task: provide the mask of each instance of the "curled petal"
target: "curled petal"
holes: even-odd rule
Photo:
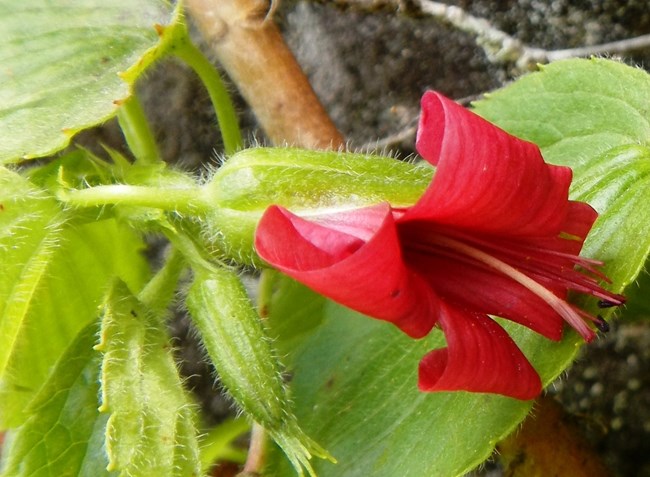
[[[405,267],[391,210],[387,203],[349,212],[343,222],[339,213],[334,217],[319,217],[318,222],[305,220],[280,207],[275,206],[268,208],[257,227],[255,244],[258,253],[266,262],[305,285],[337,302],[364,314],[393,323],[410,336],[418,338],[427,334],[436,323],[437,315],[437,298],[434,293],[421,278]],[[364,240],[358,236],[367,236]]]
[[[441,301],[439,321],[447,340],[447,348],[433,350],[423,358],[419,367],[419,389],[426,392],[441,391],[459,391],[482,392],[499,394],[523,400],[533,399],[538,396],[542,388],[540,379],[537,373],[506,332],[495,322],[485,315],[472,313],[456,309]]]
[[[560,228],[562,233],[560,236],[542,237],[535,237],[528,240],[527,242],[534,245],[537,249],[551,250],[565,254],[578,255],[582,248],[584,241],[598,216],[598,214],[591,206],[586,203],[575,201],[569,201],[565,219]]]
[[[432,183],[419,201],[404,216],[403,220],[426,219],[471,230],[515,236],[557,235],[567,215],[568,191],[572,176],[570,168],[545,164],[537,146],[512,136],[475,114],[437,93],[427,91],[422,99],[422,108],[416,145],[418,152],[427,160],[437,167]]]

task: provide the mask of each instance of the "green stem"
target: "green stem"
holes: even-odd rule
[[[197,48],[188,40],[178,43],[174,49],[174,54],[187,63],[198,75],[207,89],[216,113],[224,144],[224,148],[227,155],[231,155],[243,148],[243,143],[236,113],[229,95],[217,70]]]
[[[194,272],[201,270],[209,273],[216,265],[209,260],[205,255],[205,251],[190,238],[184,231],[173,226],[165,226],[160,229],[166,237],[177,250],[184,256],[184,260],[190,265]]]
[[[119,124],[129,147],[135,158],[137,164],[153,164],[160,161],[160,154],[152,132],[141,104],[134,92],[120,107],[117,115]]]
[[[257,297],[258,312],[259,316],[263,319],[267,318],[269,313],[269,308],[273,292],[273,286],[277,277],[277,272],[272,269],[264,269],[260,275],[258,287],[258,299]]]
[[[170,252],[163,266],[141,291],[138,295],[139,300],[155,313],[156,317],[162,315],[173,300],[180,277],[185,268],[186,264],[182,254],[176,248],[171,248]]]
[[[189,214],[193,214],[211,208],[208,200],[200,187],[172,188],[118,184],[119,185],[103,185],[82,189],[62,190],[57,193],[59,200],[73,206],[82,207],[90,207],[114,204],[149,207]]]

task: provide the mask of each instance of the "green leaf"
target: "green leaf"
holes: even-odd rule
[[[539,144],[547,162],[569,166],[575,171],[570,198],[590,203],[600,215],[583,249],[583,255],[605,261],[607,274],[613,283],[611,289],[618,292],[634,281],[643,267],[650,251],[650,114],[647,106],[650,102],[650,75],[644,71],[615,61],[601,59],[583,60],[576,59],[558,62],[542,68],[540,72],[529,75],[475,105],[476,112],[515,135]]]
[[[62,476],[111,476],[105,469],[108,462],[103,446],[106,418],[97,412],[98,402],[99,354],[92,349],[97,339],[98,326],[94,323],[84,328],[56,365],[50,377],[30,405],[30,419],[12,435],[4,454],[3,476],[11,477]]]
[[[101,372],[102,401],[100,411],[109,414],[106,435],[106,445],[109,458],[109,470],[120,471],[120,475],[146,476],[181,476],[200,475],[200,463],[192,405],[183,387],[175,365],[163,320],[151,315],[147,308],[131,293],[123,282],[117,281],[109,292],[104,305],[100,343],[96,348],[104,353]]]
[[[417,364],[427,351],[445,345],[439,330],[419,342],[410,339],[389,325],[369,319],[330,303],[306,325],[305,305],[291,313],[291,303],[306,303],[304,290],[281,288],[270,308],[270,323],[284,322],[282,328],[275,327],[280,347],[285,342],[293,365],[292,396],[296,404],[296,414],[306,431],[330,450],[339,463],[316,462],[315,469],[320,476],[462,475],[489,456],[496,442],[513,430],[529,411],[531,404],[503,397],[462,392],[427,394],[417,392]],[[601,214],[585,246],[583,255],[607,261],[606,272],[614,282],[610,288],[617,293],[636,278],[650,251],[650,155],[647,144],[650,137],[650,78],[645,72],[608,60],[571,60],[546,66],[541,72],[524,77],[476,105],[477,112],[512,133],[541,145],[547,161],[574,167],[573,198],[589,201]],[[561,342],[554,343],[516,324],[501,322],[539,372],[544,383],[549,383],[571,364],[583,341],[569,330]],[[291,476],[291,471],[278,452],[273,454],[272,475]],[[293,334],[283,335],[294,326],[313,329],[298,345]],[[596,312],[592,299],[588,308]]]
[[[644,269],[638,276],[636,282],[629,286],[626,290],[627,301],[621,317],[622,320],[637,320],[641,319],[646,320],[650,319],[650,273],[647,272],[650,270],[649,264],[646,262]]]
[[[83,225],[73,223],[69,213],[61,211],[54,200],[16,173],[0,167],[0,261],[3,265],[3,272],[0,276],[0,428],[13,427],[22,423],[26,417],[23,410],[47,377],[53,365],[81,329],[95,317],[105,289],[115,275],[120,276],[135,288],[140,288],[148,275],[148,265],[140,253],[143,247],[142,240],[129,229],[113,220]]]
[[[428,475],[453,476],[466,472],[488,457],[495,443],[507,434],[529,411],[531,404],[500,396],[464,393],[420,393],[417,388],[417,364],[426,352],[445,345],[443,335],[436,331],[424,340],[414,341],[389,324],[372,320],[328,301],[319,319],[323,320],[315,332],[302,345],[293,357],[291,388],[298,418],[306,430],[326,444],[338,463],[314,462],[318,476],[421,476]],[[291,292],[282,291],[271,305],[271,320],[295,323],[304,319],[303,310],[299,309],[293,314],[274,315],[285,306],[281,302],[303,301],[311,292],[294,287]],[[290,468],[274,454],[270,475],[291,476]]]
[[[32,187],[17,174],[2,168],[0,174],[0,261],[3,265],[3,272],[0,277],[0,376],[5,374],[10,357],[17,345],[18,336],[34,296],[57,246],[61,239],[63,218],[54,200]]]
[[[3,40],[0,45],[0,129],[3,133],[0,143],[0,162],[14,161],[47,155],[65,147],[72,136],[80,130],[101,123],[115,114],[119,103],[127,98],[138,75],[153,61],[163,54],[172,34],[172,29],[161,30],[162,39],[153,26],[172,24],[179,17],[164,0],[78,0],[70,2],[53,2],[45,0],[29,0],[20,2],[5,1],[0,3],[0,28]]]
[[[46,190],[55,191],[61,188],[62,183],[69,187],[87,187],[122,179],[122,171],[118,165],[113,165],[87,150],[75,147],[73,150],[34,168],[25,169],[24,175],[33,184]]]

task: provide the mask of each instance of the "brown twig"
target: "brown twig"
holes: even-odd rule
[[[650,34],[630,38],[591,46],[586,46],[568,49],[546,51],[545,53],[547,62],[550,62],[562,59],[577,57],[587,57],[596,55],[613,54],[624,54],[636,51],[650,49]]]
[[[486,20],[469,14],[460,8],[429,0],[412,0],[421,12],[449,23],[461,30],[473,34],[476,38],[477,44],[483,48],[489,59],[495,63],[504,63],[513,62],[520,71],[535,70],[538,63],[545,63],[568,58],[617,53],[624,53],[650,47],[650,35],[645,35],[629,39],[597,45],[558,50],[549,50],[527,46],[515,38],[494,27]]]
[[[344,140],[322,106],[293,55],[286,45],[278,29],[270,17],[272,8],[268,0],[187,0],[187,7],[202,33],[214,50],[219,61],[251,107],[268,137],[276,145],[288,144],[308,148],[326,149],[331,148],[338,149],[344,147]]]

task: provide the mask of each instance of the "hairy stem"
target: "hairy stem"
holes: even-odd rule
[[[57,194],[59,199],[63,202],[76,207],[92,207],[108,205],[124,205],[148,207],[190,214],[194,214],[202,210],[207,210],[210,206],[204,196],[200,187],[177,188],[141,186],[118,184],[119,185],[102,185],[84,189],[62,190]]]
[[[177,249],[171,248],[169,253],[163,266],[139,293],[138,297],[141,302],[154,312],[154,316],[162,316],[169,306],[175,296],[177,285],[181,275],[186,266],[183,256]]]

